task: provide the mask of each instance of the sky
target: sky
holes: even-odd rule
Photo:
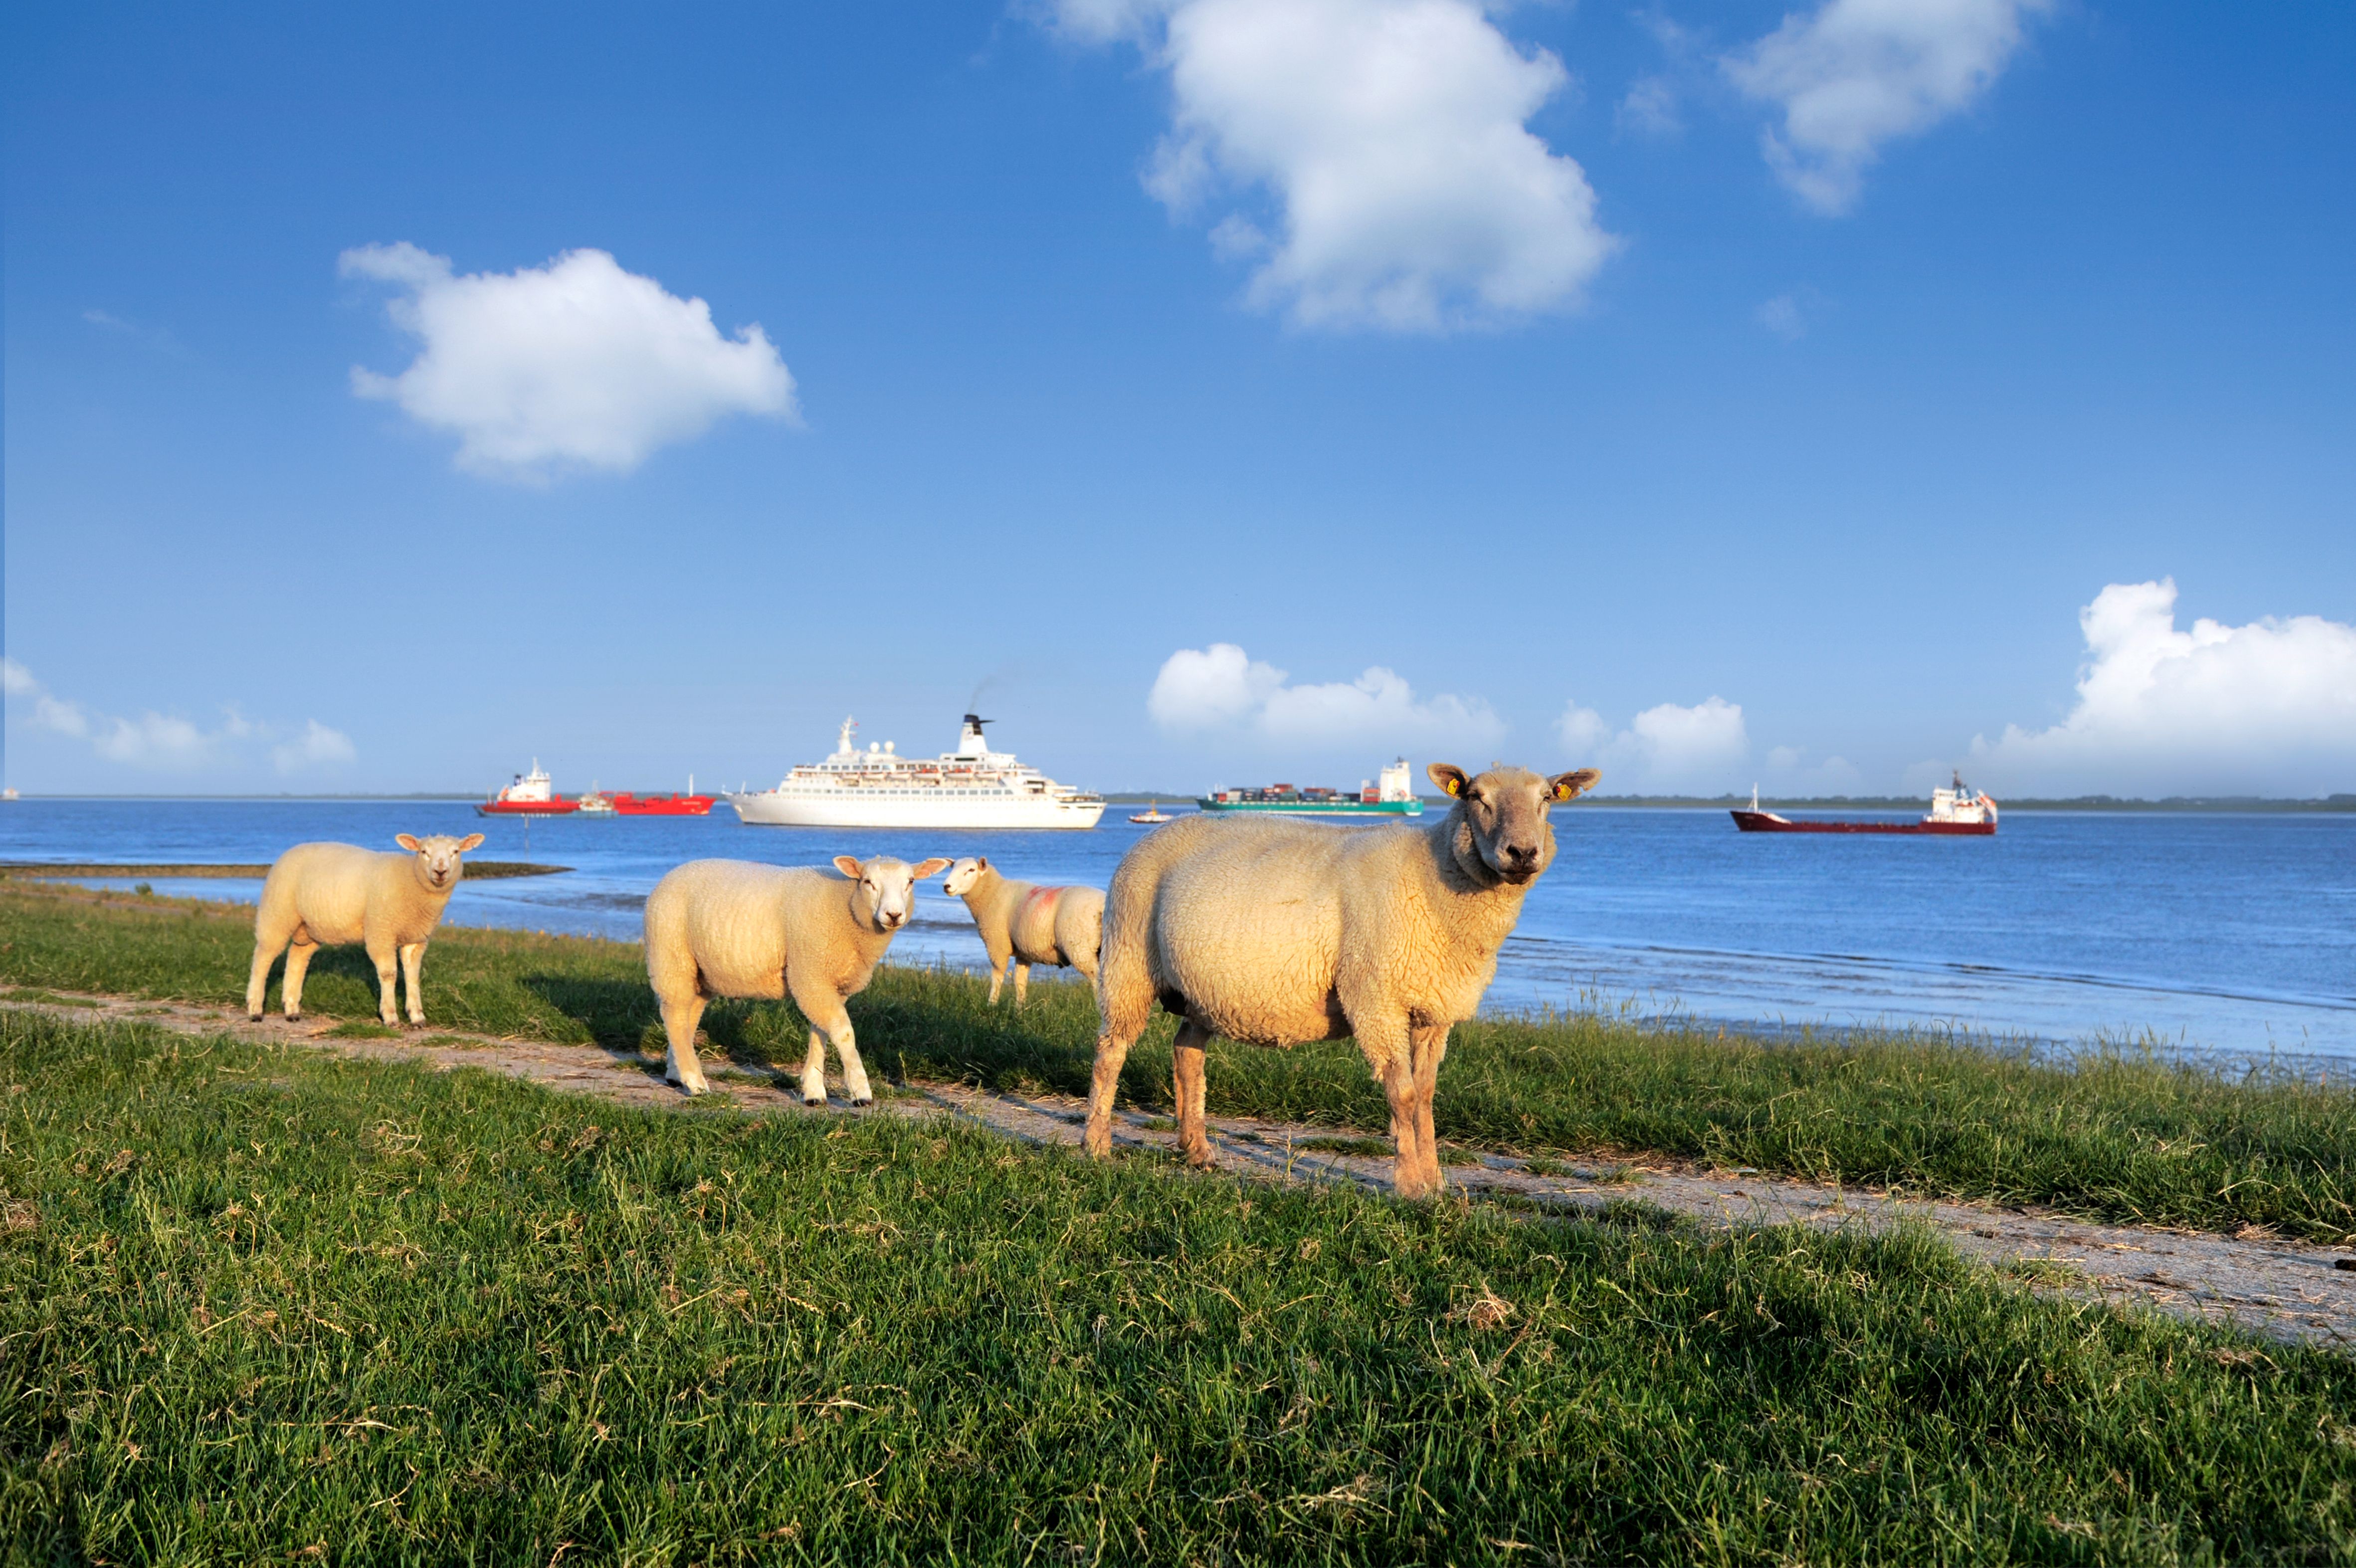
[[[915,0],[862,5],[13,7],[4,26],[5,775],[26,792],[487,791],[537,758],[565,789],[760,784],[829,750],[844,715],[907,753],[948,749],[965,710],[1061,781],[1105,789],[1360,780],[1391,758],[1602,768],[1601,792],[1922,793],[1954,768],[1997,795],[2356,792],[2356,7],[2020,0],[1475,4],[1473,0]]]

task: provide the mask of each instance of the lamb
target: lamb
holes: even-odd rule
[[[997,1004],[1010,955],[1014,962],[1016,1009],[1025,1004],[1029,967],[1037,964],[1075,968],[1094,983],[1105,895],[1100,890],[1084,886],[1044,887],[1027,882],[1004,878],[985,858],[969,857],[957,861],[943,886],[946,893],[963,899],[972,915],[991,962],[990,1004]]]
[[[463,874],[461,855],[484,843],[483,835],[417,837],[402,832],[394,841],[406,854],[383,853],[339,843],[311,843],[292,847],[278,857],[265,878],[256,915],[254,949],[247,994],[247,1014],[255,1022],[262,1017],[268,975],[281,950],[287,953],[283,986],[284,1015],[291,1022],[301,1018],[301,994],[308,965],[319,946],[360,942],[375,963],[380,985],[380,1016],[383,1025],[397,1026],[395,958],[405,972],[410,1023],[423,1025],[420,971],[424,949]]]
[[[1181,1017],[1173,1069],[1182,1144],[1191,1165],[1215,1163],[1204,1130],[1204,1046],[1214,1036],[1272,1047],[1354,1035],[1388,1101],[1397,1152],[1393,1187],[1404,1197],[1435,1194],[1444,1186],[1433,1133],[1431,1102],[1451,1026],[1473,1016],[1530,886],[1552,862],[1557,849],[1547,808],[1589,790],[1601,776],[1591,768],[1548,777],[1502,765],[1470,779],[1460,768],[1434,763],[1428,773],[1456,802],[1440,821],[1428,827],[1337,828],[1280,819],[1194,817],[1156,831],[1126,854],[1111,881],[1098,982],[1100,1026],[1084,1144],[1093,1156],[1109,1157],[1111,1105],[1122,1066],[1156,1002]]]
[[[914,883],[948,868],[947,858],[931,858],[913,866],[889,856],[861,861],[844,854],[832,862],[840,878],[819,867],[787,867],[719,859],[686,863],[665,875],[648,899],[645,913],[645,955],[669,1043],[664,1076],[691,1096],[709,1090],[695,1047],[696,1028],[711,997],[779,999],[789,994],[812,1026],[800,1081],[805,1104],[825,1104],[824,1045],[830,1040],[841,1058],[844,1085],[853,1105],[871,1105],[873,1094],[844,1002],[865,988],[894,935],[913,916]]]

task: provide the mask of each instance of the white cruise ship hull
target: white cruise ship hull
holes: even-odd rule
[[[955,830],[1087,829],[1095,827],[1106,808],[1102,800],[1069,800],[1042,795],[947,796],[851,788],[800,789],[788,789],[728,795],[729,802],[745,824],[787,826]]]

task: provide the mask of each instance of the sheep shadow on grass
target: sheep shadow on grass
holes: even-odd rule
[[[539,973],[521,977],[521,986],[548,1007],[578,1024],[596,1044],[610,1050],[635,1053],[642,1050],[651,1037],[658,1056],[661,1050],[659,1010],[650,988],[641,980],[604,979],[561,973]]]
[[[378,1015],[379,983],[375,964],[362,945],[321,946],[313,957],[304,978],[303,1003],[305,1013],[337,1018]],[[266,980],[263,1012],[273,1015],[284,1011],[284,952],[274,960]],[[433,990],[430,973],[423,982],[430,997]],[[240,983],[235,994],[242,1001],[244,986]]]

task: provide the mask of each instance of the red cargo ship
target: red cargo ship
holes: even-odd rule
[[[1794,820],[1760,809],[1756,787],[1750,810],[1733,809],[1730,813],[1741,832],[1861,833],[1962,836],[1987,836],[1996,833],[1998,815],[1997,802],[1981,792],[1966,789],[1956,774],[1952,789],[1934,789],[1930,812],[1916,822],[1870,821]]]
[[[540,768],[535,757],[531,772],[515,777],[515,781],[476,808],[481,816],[549,816],[573,814],[580,809],[580,800],[558,796],[553,792],[551,776]]]
[[[639,796],[627,792],[616,792],[609,797],[616,813],[625,816],[706,816],[716,802],[717,797],[694,793],[691,774],[686,793]]]

